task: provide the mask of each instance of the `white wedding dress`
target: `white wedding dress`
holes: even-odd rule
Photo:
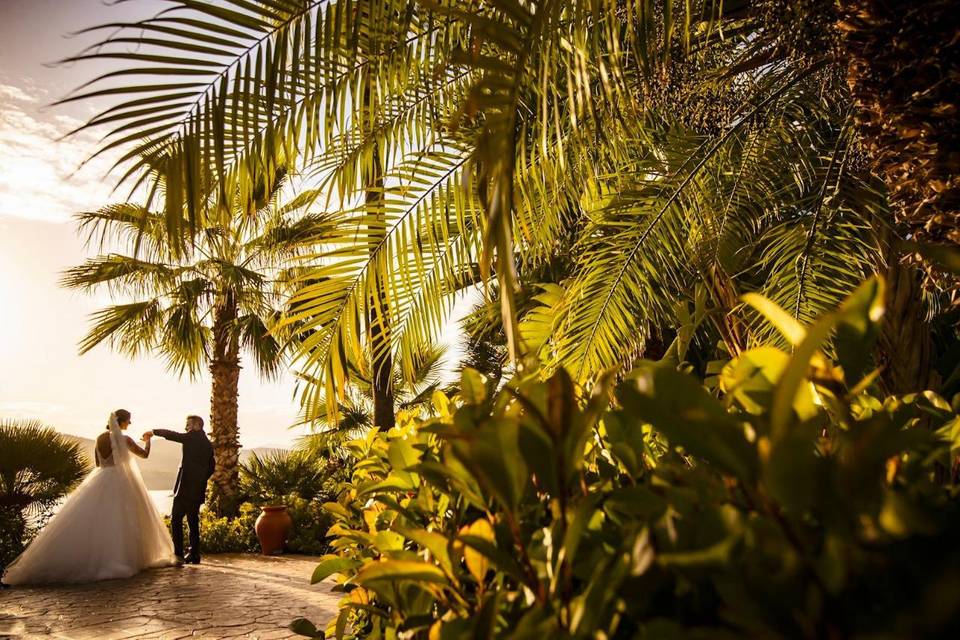
[[[131,576],[146,568],[172,565],[175,561],[172,539],[145,486],[137,464],[131,458],[125,438],[115,419],[111,415],[110,428],[111,455],[100,463],[69,496],[65,503],[21,555],[8,566],[2,580],[9,585],[72,582],[87,582]]]

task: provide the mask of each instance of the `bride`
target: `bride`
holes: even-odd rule
[[[137,464],[129,458],[131,453],[146,459],[150,451],[150,437],[145,435],[143,448],[123,433],[131,421],[131,412],[121,409],[111,414],[106,431],[98,437],[95,450],[97,468],[88,475],[24,552],[7,567],[2,581],[9,585],[63,582],[84,582],[132,576],[144,568],[174,565],[175,561],[172,541],[164,524],[145,487]]]

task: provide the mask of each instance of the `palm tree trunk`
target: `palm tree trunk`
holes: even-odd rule
[[[886,276],[888,285],[885,316],[881,327],[878,342],[878,360],[882,367],[881,380],[887,393],[901,395],[939,387],[939,376],[934,367],[934,350],[930,327],[923,304],[921,274],[918,269],[901,263],[897,256],[891,256]]]
[[[392,429],[395,424],[395,402],[392,381],[393,364],[390,337],[390,311],[381,274],[385,267],[379,264],[380,257],[371,255],[373,293],[367,303],[366,318],[371,357],[373,402],[374,406],[374,425],[384,430]],[[365,178],[367,215],[376,215],[375,233],[385,233],[383,206],[384,202],[384,183],[379,143],[373,142],[371,152],[371,160]],[[373,116],[376,112],[376,94],[372,86],[373,78],[368,76],[364,84],[366,111],[370,118],[366,127],[368,135],[373,135]],[[378,248],[378,243],[371,243],[371,254]]]
[[[710,313],[709,320],[713,324],[723,340],[732,358],[738,356],[746,349],[748,332],[746,328],[733,311],[739,305],[739,294],[733,280],[719,264],[711,264],[704,274],[703,281],[709,293],[710,299],[720,313]]]
[[[908,227],[911,236],[922,241],[960,245],[960,71],[960,13],[954,0],[902,3],[885,0],[842,0],[839,4],[840,54],[847,66],[847,79],[857,110],[857,124],[874,171],[885,180],[898,221]],[[928,269],[928,277],[957,295],[960,291],[960,280]]]
[[[211,400],[211,432],[214,450],[215,468],[211,481],[212,488],[211,507],[221,515],[234,515],[238,507],[239,476],[238,389],[240,371],[239,356],[239,344],[233,325],[237,315],[236,301],[229,295],[214,311],[213,335],[214,339],[213,352],[210,369],[212,379]]]
[[[392,380],[393,365],[389,333],[390,324],[389,309],[385,301],[381,297],[381,301],[373,303],[379,305],[379,311],[372,304],[368,309],[368,321],[372,358],[372,390],[374,406],[374,425],[385,430],[391,429],[395,424],[395,401]],[[382,291],[382,284],[377,274],[375,287],[378,292]]]

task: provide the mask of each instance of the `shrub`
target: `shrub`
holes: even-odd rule
[[[254,504],[267,504],[291,493],[307,499],[312,499],[323,492],[327,483],[336,470],[335,464],[301,451],[279,451],[261,455],[254,452],[249,459],[240,465],[241,491]]]
[[[331,531],[335,553],[324,557],[314,573],[314,581],[336,574],[344,599],[325,632],[339,637],[522,638],[953,637],[960,631],[960,518],[955,487],[940,481],[960,440],[959,409],[931,392],[881,399],[874,395],[869,355],[882,311],[883,283],[872,279],[835,312],[804,328],[765,301],[756,303],[791,345],[791,353],[768,345],[748,350],[721,369],[717,396],[672,361],[642,363],[618,385],[607,376],[586,394],[563,372],[515,381],[493,398],[478,373],[465,371],[459,399],[435,395],[436,420],[403,416],[388,434],[374,430],[347,445],[356,465],[342,497],[324,507],[337,519]],[[310,622],[299,620],[292,627],[305,635],[321,635]],[[827,356],[830,334],[835,333],[835,361]]]
[[[255,523],[261,511],[261,506],[246,502],[240,504],[238,516],[234,517],[219,516],[212,511],[205,509],[201,511],[200,521],[201,527],[201,548],[204,553],[233,553],[260,552],[260,547],[255,532]],[[290,536],[286,545],[286,552],[319,555],[330,550],[326,535],[333,518],[323,508],[321,502],[314,500],[305,500],[294,493],[274,502],[287,505],[293,525]]]
[[[254,531],[255,522],[260,510],[249,503],[244,503],[239,506],[238,516],[231,518],[218,516],[211,510],[205,509],[201,510],[200,518],[201,540],[201,550],[206,553],[254,552],[259,550],[259,544]]]
[[[5,420],[0,422],[0,568],[4,567],[23,551],[28,541],[49,517],[56,504],[79,483],[89,470],[87,460],[77,443],[68,440],[54,430],[35,421]]]
[[[349,477],[343,462],[322,460],[300,451],[289,452],[276,452],[261,456],[255,454],[241,466],[241,488],[244,498],[236,518],[219,517],[210,510],[201,511],[201,547],[206,553],[255,552],[261,550],[253,527],[263,505],[285,504],[294,524],[285,549],[290,553],[320,554],[330,550],[326,535],[333,518],[322,507],[324,502],[335,499],[338,485]]]
[[[293,527],[285,549],[290,552],[317,555],[330,551],[327,533],[333,521],[332,516],[322,508],[323,503],[319,500],[306,500],[294,494],[285,497],[281,502],[287,506],[293,522]]]

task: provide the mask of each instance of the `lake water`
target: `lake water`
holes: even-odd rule
[[[170,515],[173,499],[172,490],[150,490],[149,493],[154,503],[161,515]]]

